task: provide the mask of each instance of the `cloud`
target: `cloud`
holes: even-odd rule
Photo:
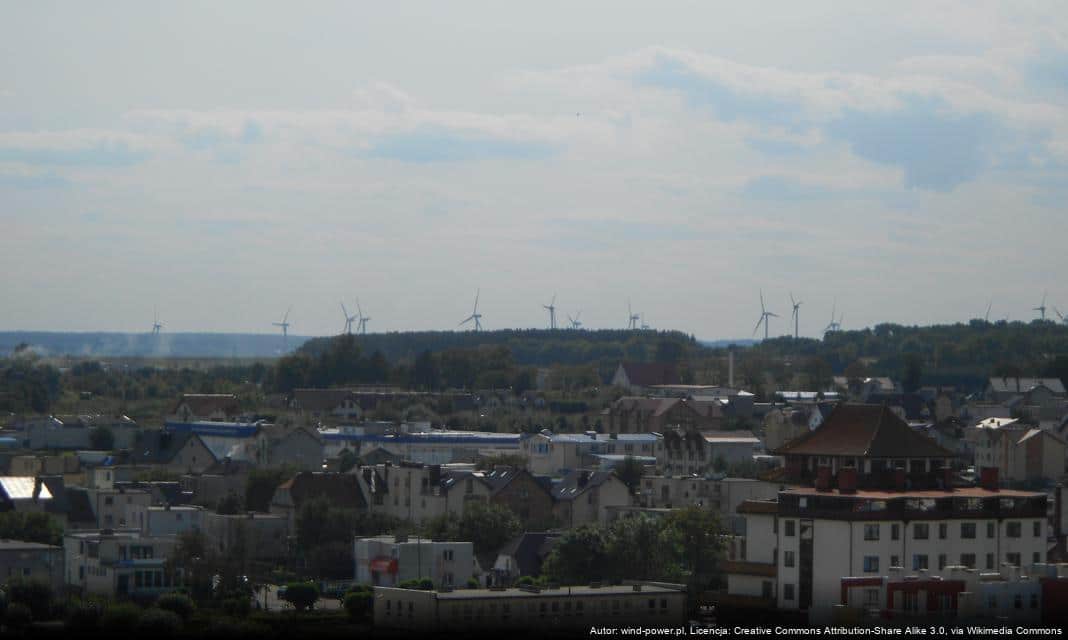
[[[143,137],[120,132],[83,130],[72,131],[18,132],[0,134],[0,161],[33,165],[123,167],[139,164],[149,158],[152,142]]]
[[[747,181],[742,190],[744,196],[759,200],[798,201],[825,198],[834,195],[835,191],[822,186],[806,184],[795,178],[779,175],[762,175]]]
[[[56,189],[63,188],[69,185],[68,181],[53,171],[33,171],[12,167],[10,168],[0,168],[0,186],[12,187],[22,189]]]
[[[380,136],[371,140],[367,156],[417,163],[458,162],[497,158],[518,159],[541,159],[549,157],[559,152],[558,148],[544,143],[507,140],[488,136],[480,133],[427,128],[408,132]]]

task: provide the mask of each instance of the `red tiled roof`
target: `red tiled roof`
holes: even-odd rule
[[[923,457],[951,457],[956,455],[937,444],[933,439],[912,429],[885,405],[855,404],[843,404],[837,406],[819,427],[781,446],[774,454],[779,455],[851,456],[888,458]]]
[[[630,384],[640,386],[670,385],[679,384],[680,380],[676,367],[671,363],[652,363],[622,362],[622,366]]]

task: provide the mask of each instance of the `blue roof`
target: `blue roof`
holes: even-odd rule
[[[366,434],[362,435],[339,433],[321,433],[324,440],[354,442],[400,444],[454,444],[509,445],[518,446],[520,439],[520,434],[508,434],[484,432],[469,432],[465,431],[445,432],[436,432],[389,434]]]
[[[246,423],[216,422],[177,422],[167,421],[164,426],[169,430],[176,432],[188,432],[200,435],[214,435],[234,437],[252,437],[258,433],[259,425]]]
[[[594,436],[583,434],[569,434],[556,434],[545,436],[550,438],[555,443],[568,443],[581,444],[621,442],[628,443],[651,443],[659,440],[661,436],[651,433],[615,434],[615,438],[607,434],[597,434]]]

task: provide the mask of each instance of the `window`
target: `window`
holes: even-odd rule
[[[900,565],[900,561],[899,556],[895,555],[891,555],[890,558],[890,566],[893,567],[899,567]]]
[[[924,554],[913,554],[913,570],[915,571],[924,570],[928,569],[928,556]]]
[[[795,521],[791,520],[784,520],[784,535],[788,537],[795,537]]]
[[[784,567],[795,567],[795,555],[793,551],[785,551],[783,555],[784,563]]]
[[[1041,562],[1041,556],[1040,552],[1034,552],[1032,556],[1032,562],[1033,564],[1037,564]]]
[[[1041,537],[1042,533],[1041,528],[1041,521],[1033,521],[1033,537]]]
[[[913,525],[913,536],[915,540],[925,540],[929,538],[929,525],[925,523],[917,523]]]
[[[1017,567],[1021,565],[1021,553],[1006,553],[1006,561],[1011,565]]]
[[[993,553],[986,553],[986,569],[995,569],[995,557]]]
[[[947,555],[945,554],[938,554],[938,569],[940,570],[944,569],[948,562]]]
[[[878,606],[880,599],[880,589],[865,589],[865,604],[869,606]]]
[[[773,587],[773,583],[770,581],[762,581],[762,597],[767,600],[770,600],[773,596],[772,597]]]
[[[1022,533],[1022,523],[1018,522],[1007,522],[1006,525],[1006,536],[1012,538],[1020,538]]]
[[[974,553],[969,553],[965,554],[960,554],[960,564],[963,566],[974,569],[976,565],[976,557]]]
[[[879,556],[865,556],[863,560],[864,572],[868,573],[875,572],[879,571]]]
[[[987,538],[991,539],[995,537],[995,522],[987,522]]]
[[[939,523],[939,539],[946,539],[948,534],[948,523]]]
[[[976,523],[961,523],[960,528],[960,537],[963,539],[974,539],[976,536]]]
[[[891,540],[898,540],[900,537],[900,525],[896,523],[891,525]]]
[[[879,524],[864,524],[864,539],[867,541],[878,541],[880,538],[880,528]]]
[[[784,600],[789,601],[794,601],[794,584],[784,584],[783,592],[783,596]]]

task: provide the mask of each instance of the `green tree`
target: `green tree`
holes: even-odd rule
[[[61,545],[63,533],[61,526],[50,514],[39,512],[9,511],[0,513],[0,538],[26,541],[52,545]]]
[[[632,495],[636,493],[640,486],[641,480],[644,474],[644,468],[641,462],[637,458],[627,455],[623,461],[615,470],[616,474],[619,478],[627,487]]]
[[[608,577],[611,573],[608,566],[608,541],[605,531],[596,525],[583,525],[565,532],[543,563],[543,573],[553,579],[565,584],[579,584]]]
[[[286,467],[281,468],[259,469],[251,470],[246,481],[245,492],[245,508],[250,511],[263,512],[269,512],[271,501],[278,486],[293,474],[293,470]]]
[[[286,590],[282,598],[291,603],[297,611],[305,611],[313,608],[319,597],[319,591],[316,585],[311,582],[294,582],[286,585]]]
[[[458,524],[459,539],[472,541],[475,553],[479,554],[498,550],[521,531],[521,523],[515,514],[509,508],[496,504],[476,502],[467,504]]]
[[[90,446],[93,450],[102,451],[109,451],[113,449],[115,441],[114,432],[107,426],[101,425],[92,428],[89,432],[89,438]]]
[[[696,594],[712,585],[717,578],[717,559],[723,548],[723,532],[714,513],[695,507],[688,507],[675,510],[665,518],[666,538],[672,542],[678,555],[681,575],[691,587],[691,593]]]

